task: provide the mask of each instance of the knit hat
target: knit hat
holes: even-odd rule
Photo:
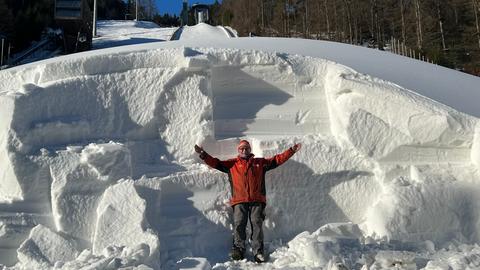
[[[241,140],[238,145],[237,148],[238,149],[241,147],[246,147],[251,148],[250,143],[246,140]]]

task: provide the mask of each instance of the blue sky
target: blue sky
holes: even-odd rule
[[[179,15],[181,11],[182,7],[183,0],[155,0],[157,8],[160,14],[164,14],[166,13]],[[189,0],[189,5],[195,4],[196,3],[207,4],[211,4],[215,2],[215,0]]]

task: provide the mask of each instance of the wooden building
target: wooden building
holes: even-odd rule
[[[55,0],[55,19],[57,26],[63,30],[64,41],[64,45],[66,53],[71,53],[83,51],[91,49],[92,43],[93,0]]]

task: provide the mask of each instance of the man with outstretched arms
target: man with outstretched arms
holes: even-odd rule
[[[200,158],[211,167],[228,174],[231,187],[231,198],[230,203],[233,209],[233,245],[231,254],[231,258],[235,260],[240,260],[244,258],[246,248],[245,244],[246,238],[246,227],[249,218],[252,229],[252,249],[255,261],[260,263],[265,261],[262,224],[265,218],[266,195],[265,184],[265,173],[281,165],[285,162],[296,152],[300,150],[302,144],[296,144],[282,153],[278,154],[271,158],[254,158],[249,142],[245,140],[241,140],[238,145],[238,157],[222,161],[209,155],[202,147],[195,145],[195,151],[200,154]]]

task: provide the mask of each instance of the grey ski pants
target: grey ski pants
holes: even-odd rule
[[[263,222],[265,218],[265,203],[253,202],[255,203],[243,203],[237,204],[233,206],[233,248],[237,248],[246,251],[246,228],[248,220],[250,220],[252,235],[251,233],[252,248],[253,254],[261,253],[263,254],[264,243],[263,242],[264,235],[263,234]]]

